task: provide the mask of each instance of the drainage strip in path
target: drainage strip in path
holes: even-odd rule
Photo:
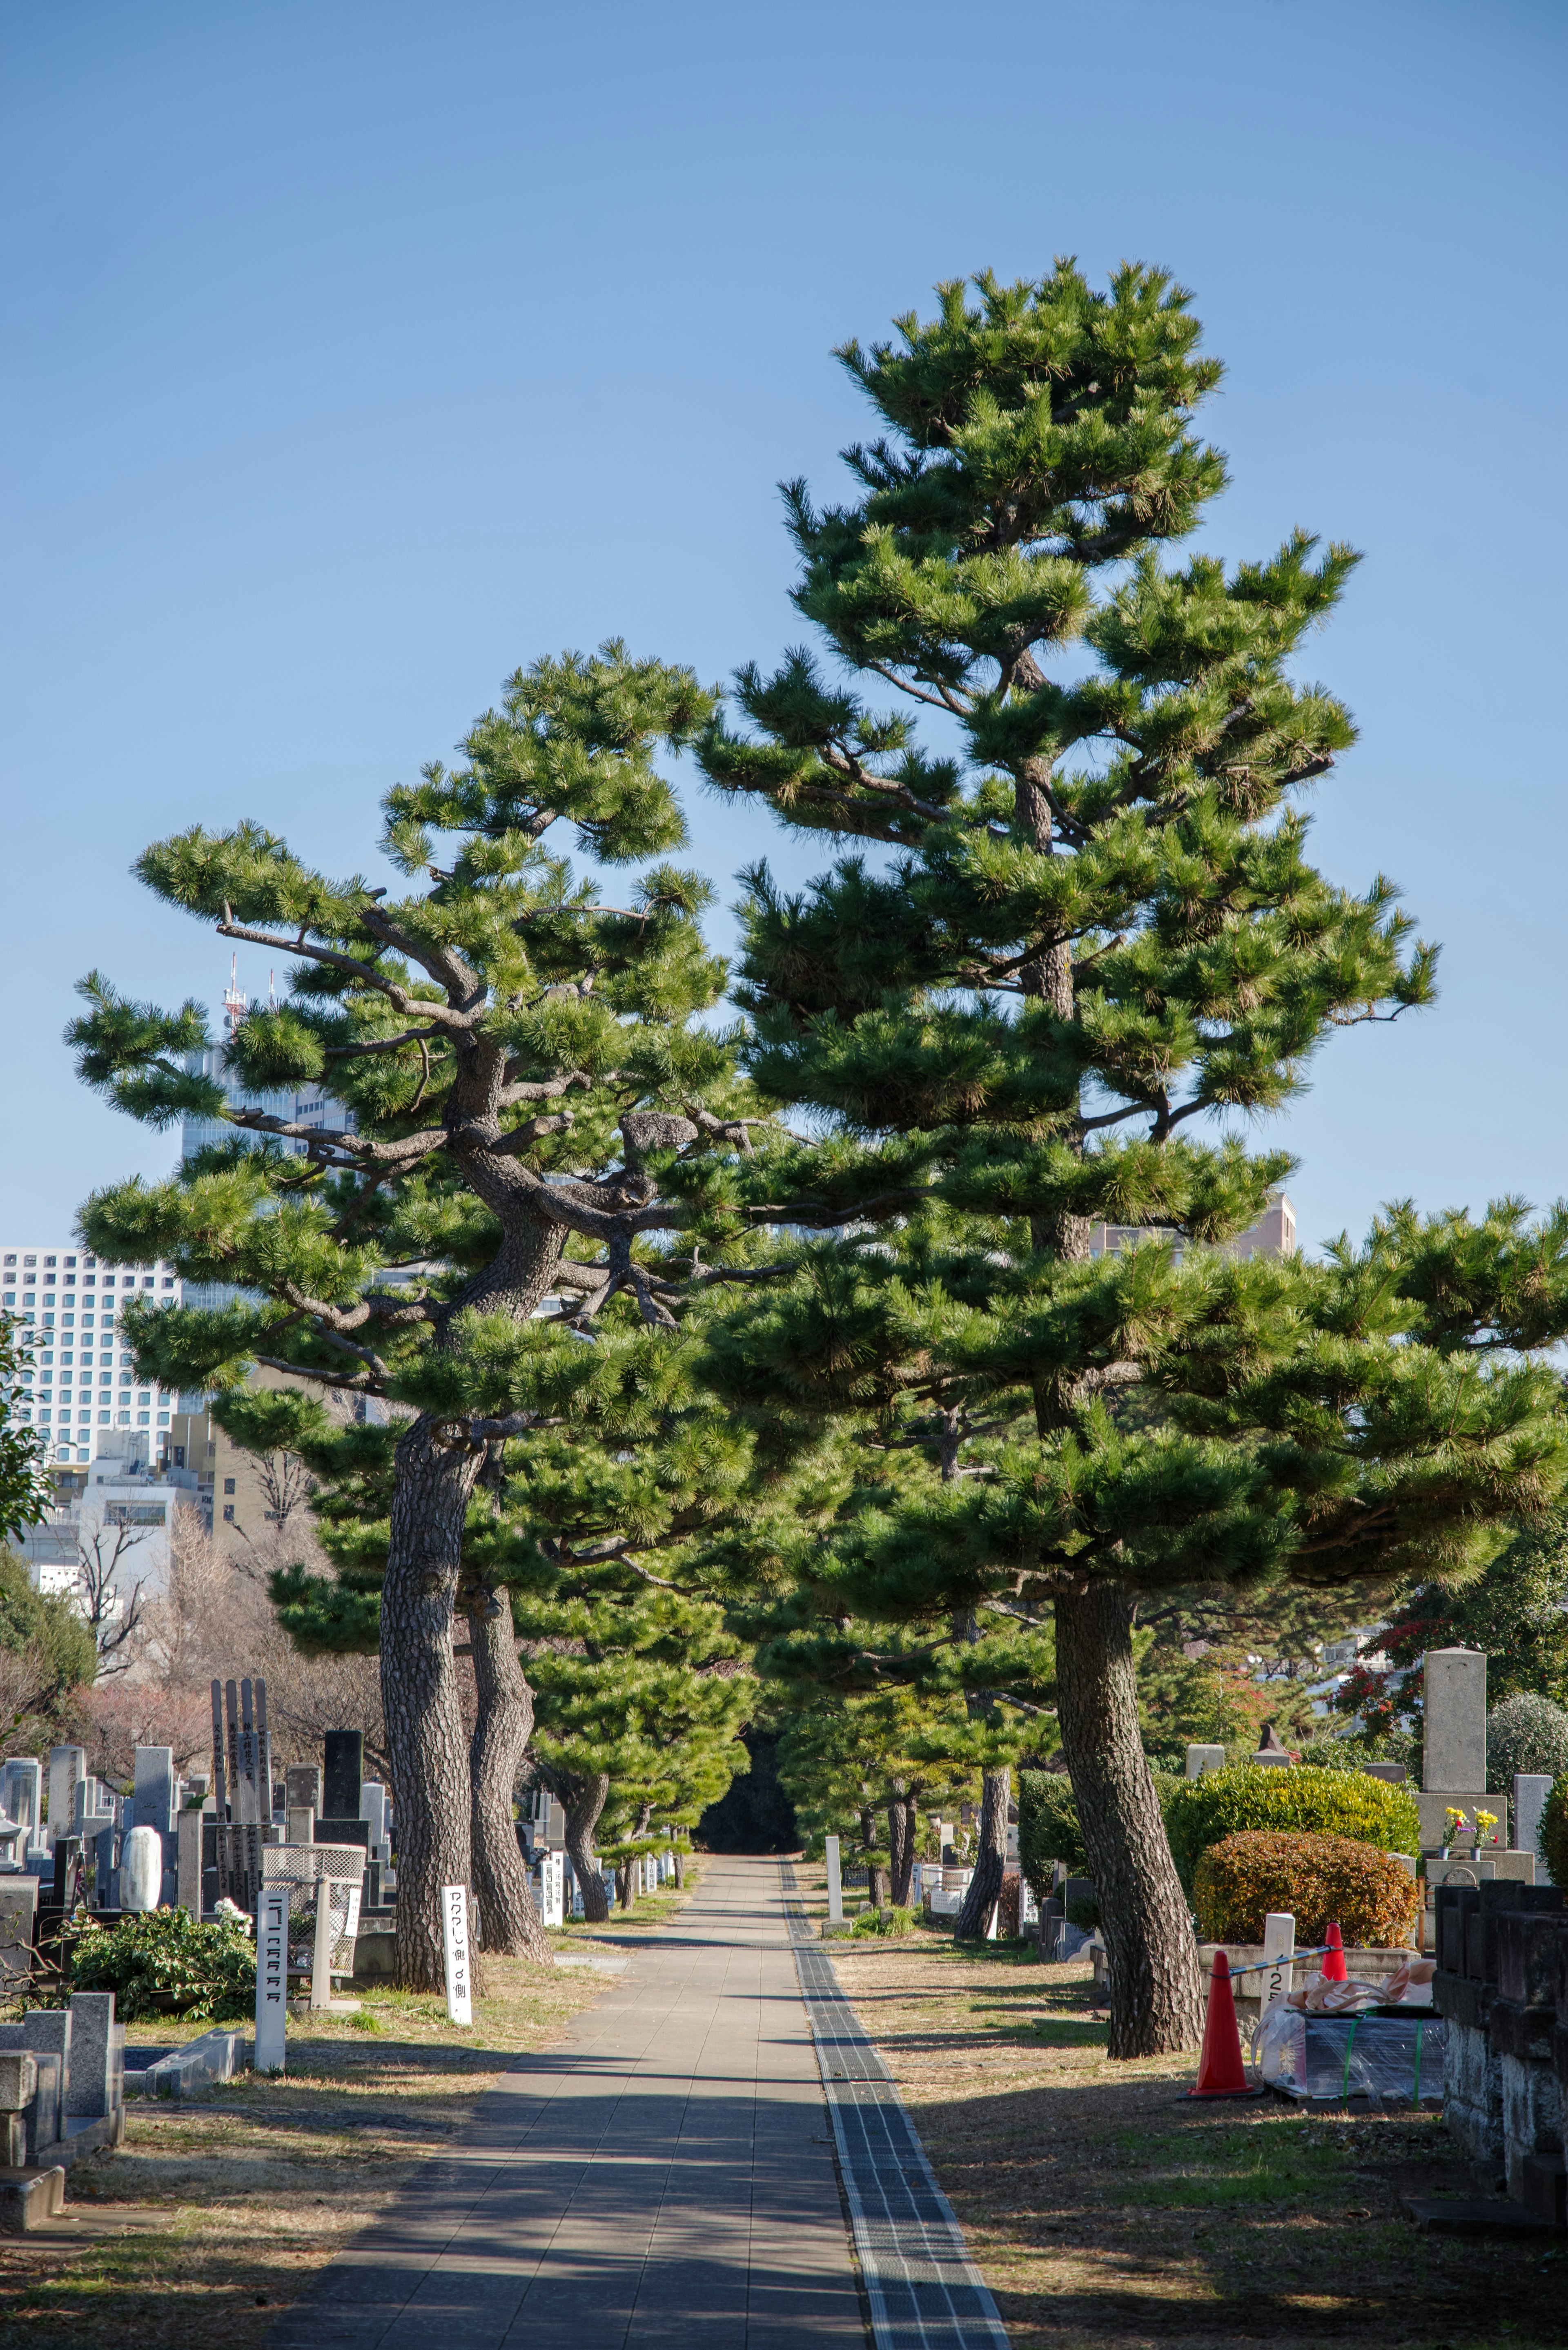
[[[799,1896],[793,1863],[783,1861],[780,1871],[799,1982],[811,2026],[877,2350],[1007,2350],[1007,2338],[992,2298],[965,2249],[960,2224],[936,2178],[883,2059],[861,2028],[841,1988],[832,1959],[813,1934]]]

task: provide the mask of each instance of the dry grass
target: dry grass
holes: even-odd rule
[[[390,1991],[364,1994],[361,2017],[290,2022],[287,2075],[276,2083],[246,2076],[182,2103],[132,2101],[122,2147],[79,2161],[67,2175],[67,2218],[22,2240],[0,2237],[0,2345],[6,2350],[53,2343],[90,2350],[251,2350],[342,2245],[375,2217],[420,2163],[439,2153],[514,2055],[548,2047],[607,1985],[604,1973],[576,1966],[547,1976],[520,1961],[487,1958],[472,2031],[449,2025],[441,1999]],[[672,1891],[615,1916],[607,1934],[655,1928],[685,1902]],[[203,2028],[142,2025],[127,2031],[130,2045],[167,2046]],[[556,1938],[562,1948],[611,1950],[579,1926]]]
[[[1196,2071],[1193,2059],[1111,2064],[1086,1966],[1042,1968],[1004,1946],[964,1950],[929,1929],[900,1942],[857,1939],[831,1945],[842,1981],[888,2063],[1018,2350],[1147,2350],[1177,2343],[1194,2350],[1299,2350],[1342,2341],[1367,2350],[1522,2350],[1568,2342],[1568,2249],[1543,2256],[1533,2246],[1424,2238],[1402,2213],[1403,2193],[1475,2194],[1437,2116],[1334,2118],[1300,2115],[1278,2102],[1195,2106],[1179,2096]],[[821,1878],[804,1871],[809,1904]]]

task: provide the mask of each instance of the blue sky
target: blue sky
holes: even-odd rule
[[[0,25],[5,677],[0,720],[5,826],[2,1231],[53,1236],[93,1185],[170,1165],[175,1146],[118,1118],[78,1087],[59,1035],[91,964],[139,995],[217,999],[228,972],[223,942],[149,900],[128,872],[143,844],[182,825],[260,817],[330,870],[370,867],[379,792],[451,747],[519,660],[614,634],[716,680],[798,635],[774,484],[799,472],[827,494],[863,414],[829,353],[977,267],[1025,276],[1072,252],[1098,277],[1125,255],[1167,264],[1188,284],[1229,379],[1205,420],[1234,469],[1207,536],[1228,556],[1267,553],[1295,523],[1356,543],[1368,557],[1309,667],[1354,707],[1363,738],[1318,795],[1316,855],[1347,885],[1386,870],[1445,954],[1437,1011],[1331,1043],[1301,1104],[1262,1132],[1302,1155],[1293,1191],[1309,1243],[1407,1194],[1428,1207],[1563,1191],[1563,1024],[1564,359],[1564,10],[1531,0],[1104,0],[1104,5],[146,5],[10,9]],[[693,802],[694,855],[722,882],[759,852],[802,877],[819,860],[753,816]]]

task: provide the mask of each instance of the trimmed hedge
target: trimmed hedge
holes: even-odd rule
[[[1397,1947],[1407,1943],[1415,1925],[1420,1895],[1418,1884],[1387,1852],[1365,1842],[1333,1834],[1295,1835],[1253,1831],[1230,1835],[1205,1850],[1197,1865],[1194,1892],[1199,1931],[1207,1940],[1261,1943],[1267,1912],[1289,1911],[1295,1917],[1297,1943],[1307,1948],[1324,1943],[1329,1923],[1337,1922],[1346,1945]]]
[[[1568,1771],[1557,1778],[1544,1806],[1538,1834],[1538,1849],[1549,1870],[1553,1883],[1560,1887],[1568,1886]]]
[[[1189,1896],[1195,1889],[1195,1872],[1205,1851],[1230,1836],[1249,1832],[1341,1836],[1386,1851],[1420,1852],[1419,1815],[1410,1789],[1361,1773],[1300,1766],[1274,1767],[1243,1764],[1183,1783],[1166,1805],[1167,1826],[1179,1875]]]

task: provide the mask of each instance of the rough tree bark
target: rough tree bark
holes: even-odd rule
[[[440,1443],[435,1424],[423,1416],[407,1430],[397,1447],[388,1565],[381,1609],[380,1679],[399,1834],[397,1981],[403,1990],[441,1990],[445,1981],[440,1904],[442,1885],[470,1885],[472,1853],[468,1756],[460,1713],[452,1657],[452,1628],[466,1508],[479,1463],[477,1455]]]
[[[462,1545],[468,1503],[490,1448],[457,1427],[425,1413],[410,1424],[397,1444],[380,1626],[381,1688],[400,1831],[396,1980],[402,1990],[441,1990],[445,1981],[439,1899],[442,1884],[471,1883],[472,1850],[468,1763],[452,1662],[452,1627],[462,1568]],[[502,1221],[505,1238],[494,1261],[456,1298],[441,1331],[444,1346],[456,1311],[475,1305],[526,1322],[546,1293],[563,1251],[564,1234],[518,1201],[514,1167],[478,1148],[463,1154],[471,1186]],[[498,1087],[504,1058],[491,1049],[489,1073],[466,1072],[453,1096],[463,1107],[470,1086],[480,1093],[472,1114],[495,1118],[483,1098],[486,1085]]]
[[[1059,1721],[1110,1961],[1111,2011],[1108,2052],[1115,2058],[1177,2053],[1195,2045],[1201,2027],[1201,1991],[1197,1950],[1138,1729],[1129,1594],[1119,1584],[1096,1580],[1080,1596],[1055,1599]]]
[[[513,1807],[534,1720],[533,1694],[522,1670],[510,1609],[504,1605],[492,1616],[490,1596],[478,1591],[467,1614],[477,1699],[477,1717],[470,1748],[472,1866],[480,1948],[553,1964],[552,1948],[534,1902],[528,1872],[516,1836]]]
[[[955,1927],[955,1939],[979,1939],[987,1936],[992,1913],[1001,1898],[1005,1862],[1012,1773],[1005,1768],[982,1773],[982,1801],[977,1856],[971,1884]]]
[[[894,1795],[888,1807],[890,1864],[889,1874],[891,1904],[896,1907],[908,1907],[910,1901],[918,1828],[918,1799],[912,1795]]]

